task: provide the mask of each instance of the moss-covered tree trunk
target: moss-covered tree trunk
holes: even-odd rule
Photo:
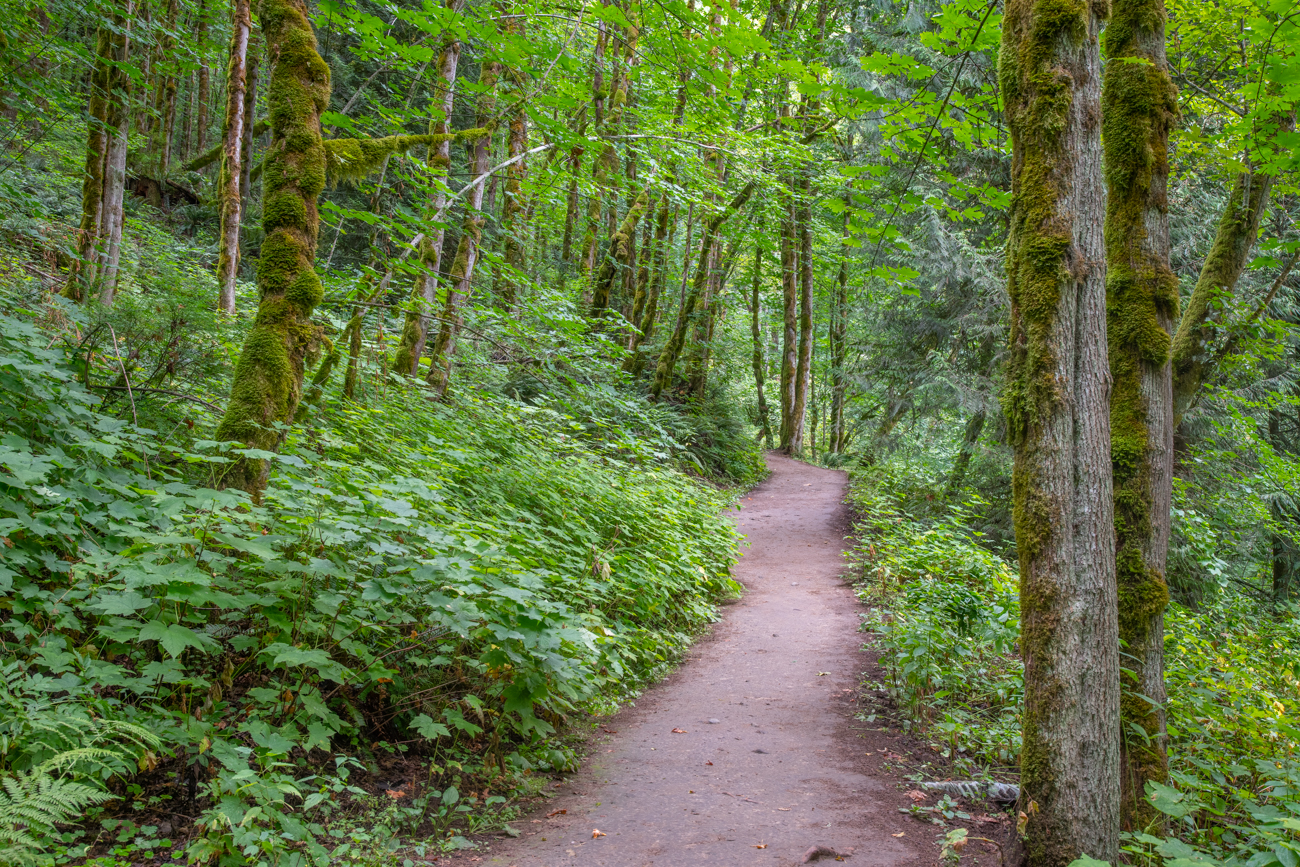
[[[643,371],[645,355],[641,348],[653,338],[667,276],[667,255],[672,244],[671,231],[675,222],[668,194],[666,190],[660,204],[656,220],[653,261],[644,308],[637,319],[629,347],[630,354],[623,364],[623,369],[636,377]]]
[[[175,57],[176,45],[175,36],[180,6],[178,0],[168,0],[161,37],[158,41],[158,56],[153,124],[150,145],[150,150],[156,158],[156,170],[160,185],[170,168],[178,88]]]
[[[613,287],[622,278],[623,272],[630,267],[633,240],[637,225],[649,203],[649,189],[640,193],[617,230],[610,239],[607,254],[593,283],[592,296],[591,315],[596,316],[608,308]]]
[[[480,93],[476,106],[476,129],[483,131],[468,142],[471,190],[466,198],[465,215],[455,257],[448,276],[449,287],[436,339],[431,351],[431,361],[426,380],[440,398],[444,396],[448,388],[455,344],[462,323],[463,306],[470,296],[473,276],[478,257],[483,225],[482,209],[486,176],[490,170],[491,134],[496,106],[495,91],[501,68],[499,62],[487,61],[481,67],[479,79]]]
[[[129,59],[132,4],[128,2],[113,18],[110,25],[99,28],[96,40],[96,61],[91,73],[88,112],[89,118],[82,195],[82,214],[78,235],[78,256],[63,294],[82,302],[95,293],[105,303],[112,303],[119,257],[123,215],[127,138],[129,130],[131,80],[126,66]]]
[[[326,153],[321,139],[320,116],[329,104],[330,73],[318,50],[304,0],[263,0],[259,17],[271,64],[268,100],[272,135],[264,170],[263,226],[265,235],[258,264],[259,309],[236,366],[227,412],[216,432],[217,439],[239,442],[253,449],[275,451],[284,439],[282,426],[293,418],[300,398],[306,360],[319,344],[320,331],[310,318],[323,293],[314,265],[319,223],[316,201],[326,181]],[[258,499],[270,472],[270,461],[260,457],[241,457],[232,465],[223,483],[242,488]]]
[[[226,107],[223,134],[223,153],[218,188],[220,226],[217,276],[219,292],[218,309],[229,314],[235,313],[236,286],[240,257],[240,235],[243,199],[240,188],[243,149],[248,48],[251,30],[251,0],[233,0],[232,32],[227,69]]]
[[[707,221],[701,236],[701,246],[696,272],[689,295],[684,298],[674,331],[659,357],[651,390],[652,398],[657,401],[670,383],[688,333],[704,312],[702,301],[710,274],[711,253],[719,242],[719,230],[725,221],[746,203],[754,191],[756,183],[751,180],[729,204]]]
[[[1215,301],[1230,296],[1250,260],[1250,255],[1258,236],[1260,222],[1268,203],[1274,177],[1261,171],[1251,170],[1242,173],[1236,178],[1220,218],[1213,243],[1199,274],[1196,286],[1179,321],[1172,345],[1174,422],[1176,429],[1187,410],[1193,405],[1202,386],[1213,374],[1215,356],[1213,342],[1222,307]],[[1295,114],[1293,110],[1269,122],[1277,132],[1289,131],[1295,128]]]
[[[757,236],[760,240],[755,243],[753,270],[749,296],[750,327],[752,344],[751,357],[752,369],[755,380],[759,426],[766,447],[770,449],[774,446],[770,419],[770,413],[765,393],[767,366],[764,340],[761,325],[762,304],[761,299],[762,275],[762,265],[766,252],[761,241],[763,230],[761,221],[757,231]]]
[[[427,341],[431,311],[436,309],[438,278],[446,232],[442,225],[430,225],[420,248],[421,268],[412,293],[412,307],[407,311],[393,366],[394,371],[406,375],[415,375]],[[462,46],[460,39],[450,38],[444,44],[438,60],[438,79],[429,130],[431,134],[446,135],[450,132],[449,123],[454,104],[455,85]],[[425,216],[431,221],[437,219],[447,208],[446,186],[450,166],[451,138],[445,138],[429,148],[426,164],[437,191]],[[454,13],[460,13],[464,0],[447,0],[447,6]]]
[[[1108,192],[1105,232],[1106,251],[1109,361],[1111,374],[1110,412],[1120,640],[1123,646],[1121,710],[1122,825],[1129,830],[1143,829],[1157,815],[1144,795],[1146,781],[1167,782],[1163,618],[1168,599],[1165,570],[1170,532],[1173,460],[1173,402],[1170,345],[1178,308],[1178,282],[1169,265],[1168,172],[1169,130],[1177,111],[1177,95],[1165,56],[1165,13],[1163,0],[1115,0],[1105,38],[1107,61],[1102,97],[1105,170]]]
[[[1115,864],[1119,855],[1119,662],[1110,453],[1103,227],[1105,192],[1101,171],[1099,30],[1107,6],[1099,0],[1007,0],[999,64],[1000,86],[1013,147],[1010,229],[1007,252],[1008,291],[1012,302],[1010,348],[1003,402],[1014,452],[1013,511],[1020,564],[1021,651],[1025,666],[1020,809],[1027,815],[1025,857],[1031,867],[1064,867],[1083,854]]]
[[[207,128],[209,121],[209,102],[211,98],[211,74],[206,51],[200,50],[198,60],[196,99],[196,115],[194,139],[194,151],[201,152],[205,151],[207,140]],[[195,44],[201,48],[206,46],[209,24],[206,3],[201,1],[198,6]],[[192,152],[186,154],[187,159]]]
[[[594,270],[597,247],[597,238],[602,202],[601,194],[607,186],[609,166],[606,156],[606,148],[602,146],[593,159],[591,169],[596,192],[588,198],[584,239],[579,261],[582,274],[588,275]],[[606,100],[609,94],[605,79],[605,56],[608,40],[608,26],[603,19],[596,23],[596,38],[592,61],[592,110],[594,133],[599,136],[603,131]],[[608,0],[603,0],[604,4],[608,6]]]

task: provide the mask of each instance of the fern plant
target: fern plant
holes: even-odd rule
[[[157,747],[161,741],[147,730],[128,722],[93,716],[85,704],[72,694],[54,698],[33,688],[20,665],[13,663],[0,667],[0,865],[33,865],[56,826],[77,820],[87,808],[103,803],[115,797],[104,789],[104,782],[113,776],[129,774],[134,768],[137,755]]]

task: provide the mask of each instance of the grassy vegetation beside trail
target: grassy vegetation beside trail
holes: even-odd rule
[[[866,619],[888,677],[880,687],[895,699],[907,726],[949,758],[962,778],[1016,780],[1023,670],[1018,653],[1018,600],[1014,562],[989,551],[986,538],[973,529],[996,509],[974,497],[958,507],[943,504],[944,478],[923,460],[898,457],[888,463],[853,471],[850,484],[860,540],[850,556],[860,598],[873,607]],[[1173,603],[1166,617],[1167,684],[1172,786],[1152,784],[1147,793],[1162,815],[1157,825],[1125,835],[1125,851],[1132,864],[1173,866],[1226,865],[1233,867],[1293,867],[1300,862],[1300,625],[1294,613],[1227,591],[1205,597],[1193,608]],[[1182,532],[1196,527],[1197,516],[1185,502],[1178,511]]]
[[[219,485],[229,446],[201,439],[215,419],[201,402],[173,397],[220,392],[231,325],[186,302],[183,282],[156,307],[145,292],[108,311],[84,311],[12,282],[0,326],[0,773],[0,863],[125,865],[186,859],[223,864],[389,864],[468,844],[465,834],[501,827],[517,813],[512,800],[540,788],[539,777],[575,764],[566,734],[590,714],[608,712],[665,670],[737,586],[730,578],[735,531],[720,515],[734,495],[682,470],[730,470],[731,484],[755,481],[763,465],[749,438],[675,408],[652,408],[608,378],[541,372],[508,388],[477,388],[444,405],[380,370],[364,379],[365,403],[328,395],[288,437],[261,505]],[[155,351],[183,358],[185,377],[159,391],[85,388],[114,381],[113,341],[129,328],[141,355],[128,361],[138,387]]]

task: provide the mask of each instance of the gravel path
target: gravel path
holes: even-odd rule
[[[604,725],[581,772],[565,782],[541,812],[514,822],[523,836],[492,843],[490,850],[460,855],[454,863],[513,867],[654,867],[797,864],[811,846],[853,851],[848,863],[857,867],[917,867],[934,862],[933,834],[898,810],[907,802],[895,776],[878,767],[898,741],[853,719],[859,676],[871,662],[858,631],[860,605],[839,578],[849,519],[844,497],[845,475],[774,455],[767,459],[773,475],[746,498],[735,518],[748,546],[734,574],[747,590],[741,600],[724,608],[723,618],[674,673]]]

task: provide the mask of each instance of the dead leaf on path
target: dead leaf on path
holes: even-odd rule
[[[917,790],[911,790],[906,793],[907,797],[911,798],[915,802],[924,801],[927,796],[924,792]]]
[[[592,834],[592,839],[595,839],[599,837],[608,836],[603,832],[597,829],[593,829]]]
[[[710,761],[709,761],[704,764],[711,767],[714,764]]]
[[[899,832],[891,835],[894,837],[901,837],[905,836],[905,832]]]
[[[790,811],[791,808],[776,808],[780,811]]]
[[[673,728],[671,733],[688,733],[687,731],[679,728]]]
[[[552,818],[556,816],[561,815],[567,814],[567,809],[558,809],[547,814],[546,818]]]
[[[602,727],[602,731],[606,733],[612,734],[617,733],[617,730],[613,730],[608,728]]]
[[[754,848],[759,849],[766,849],[768,844],[762,843],[758,844],[754,844]]]
[[[406,792],[403,790],[385,790],[385,794],[391,798],[396,800],[401,798],[405,796]]]
[[[826,676],[830,674],[830,672],[826,672],[822,671],[823,672],[818,672],[816,676],[820,677],[821,676]]]

